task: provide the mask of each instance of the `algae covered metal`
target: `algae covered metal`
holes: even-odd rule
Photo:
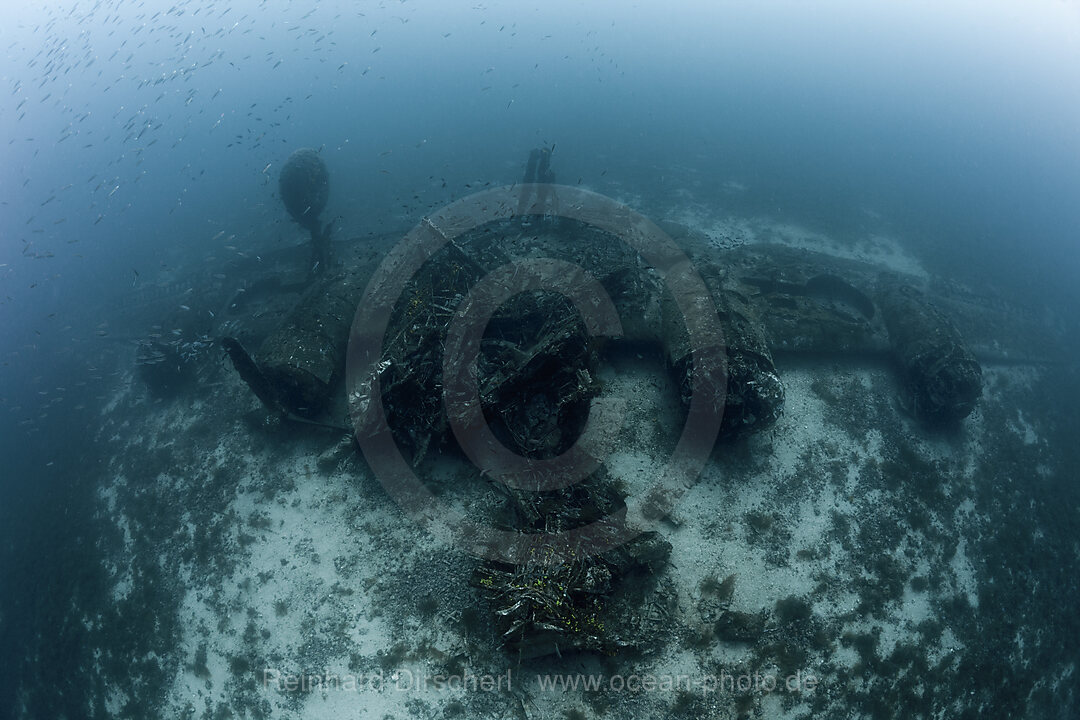
[[[982,392],[982,371],[979,362],[968,348],[955,325],[920,292],[910,285],[894,279],[886,279],[880,285],[878,297],[901,376],[900,402],[915,416],[931,422],[951,422],[963,419],[971,413]]]

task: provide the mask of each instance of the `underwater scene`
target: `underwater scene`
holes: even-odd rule
[[[1080,319],[1080,5],[1052,0],[666,2],[454,0],[52,0],[5,4],[0,67],[0,318],[0,718],[397,719],[1080,718]]]

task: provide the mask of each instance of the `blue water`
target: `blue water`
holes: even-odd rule
[[[1065,311],[1080,298],[1080,10],[1071,2],[803,2],[717,3],[345,1],[83,2],[6,6],[0,30],[0,140],[0,420],[2,549],[9,569],[79,522],[60,522],[66,498],[92,473],[95,412],[118,380],[107,338],[124,334],[100,308],[142,286],[174,280],[176,270],[227,254],[226,244],[252,253],[301,240],[276,197],[278,171],[289,153],[301,146],[321,147],[333,182],[326,217],[338,216],[342,236],[406,229],[426,213],[487,183],[515,182],[529,148],[555,144],[558,181],[640,201],[644,212],[662,210],[690,183],[696,199],[732,215],[765,215],[845,238],[878,230],[903,239],[940,274]],[[746,187],[738,194],[723,191],[728,180]],[[14,637],[9,614],[0,629]]]

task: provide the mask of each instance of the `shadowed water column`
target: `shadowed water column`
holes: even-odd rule
[[[330,261],[330,236],[333,222],[322,225],[318,216],[325,207],[328,199],[329,185],[328,170],[317,150],[309,148],[302,148],[293,152],[287,160],[281,172],[279,180],[279,192],[288,212],[295,221],[311,233],[312,257],[310,272],[315,275],[323,272]]]

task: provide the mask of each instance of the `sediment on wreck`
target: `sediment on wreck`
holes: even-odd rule
[[[376,369],[385,407],[396,440],[409,450],[414,463],[421,461],[430,443],[445,440],[449,427],[441,400],[444,392],[443,366],[449,325],[474,286],[511,264],[514,278],[535,271],[535,263],[567,263],[581,269],[583,278],[568,284],[565,275],[557,279],[567,287],[524,291],[511,295],[493,311],[482,338],[473,338],[466,354],[477,359],[476,381],[485,417],[502,443],[523,455],[552,456],[565,450],[583,426],[597,388],[594,381],[598,355],[608,343],[618,340],[655,344],[663,353],[680,384],[682,401],[688,405],[695,391],[714,404],[714,411],[723,417],[719,437],[726,439],[757,432],[773,424],[782,411],[784,392],[759,318],[746,298],[724,284],[724,275],[714,266],[702,262],[706,293],[676,300],[664,278],[617,237],[584,224],[564,219],[558,227],[531,233],[496,224],[448,242],[414,277],[394,308]],[[591,334],[565,292],[593,296],[603,291],[620,321],[621,333],[615,338]],[[717,327],[717,333],[691,339],[687,323]],[[364,413],[359,414],[358,431],[366,432]],[[592,289],[582,290],[582,283],[597,283]],[[667,272],[685,272],[688,267],[677,267]]]
[[[688,405],[693,389],[693,373],[698,372],[717,401],[717,412],[723,412],[719,439],[730,439],[758,432],[774,424],[782,412],[785,394],[769,347],[761,320],[746,296],[727,284],[725,275],[717,265],[699,259],[696,267],[711,295],[698,312],[715,312],[719,320],[722,347],[694,347],[686,329],[686,321],[668,293],[664,295],[661,341],[679,384],[681,399]]]
[[[918,419],[934,423],[956,422],[968,416],[973,410],[982,392],[982,372],[979,362],[968,348],[956,327],[916,287],[885,276],[878,287],[877,302],[882,311],[894,358],[901,376],[901,403]]]
[[[267,336],[256,353],[259,368],[274,389],[281,404],[289,411],[304,417],[315,417],[326,409],[344,371],[350,326],[363,287],[361,275],[353,272],[338,272],[320,279],[309,287],[278,327]]]

